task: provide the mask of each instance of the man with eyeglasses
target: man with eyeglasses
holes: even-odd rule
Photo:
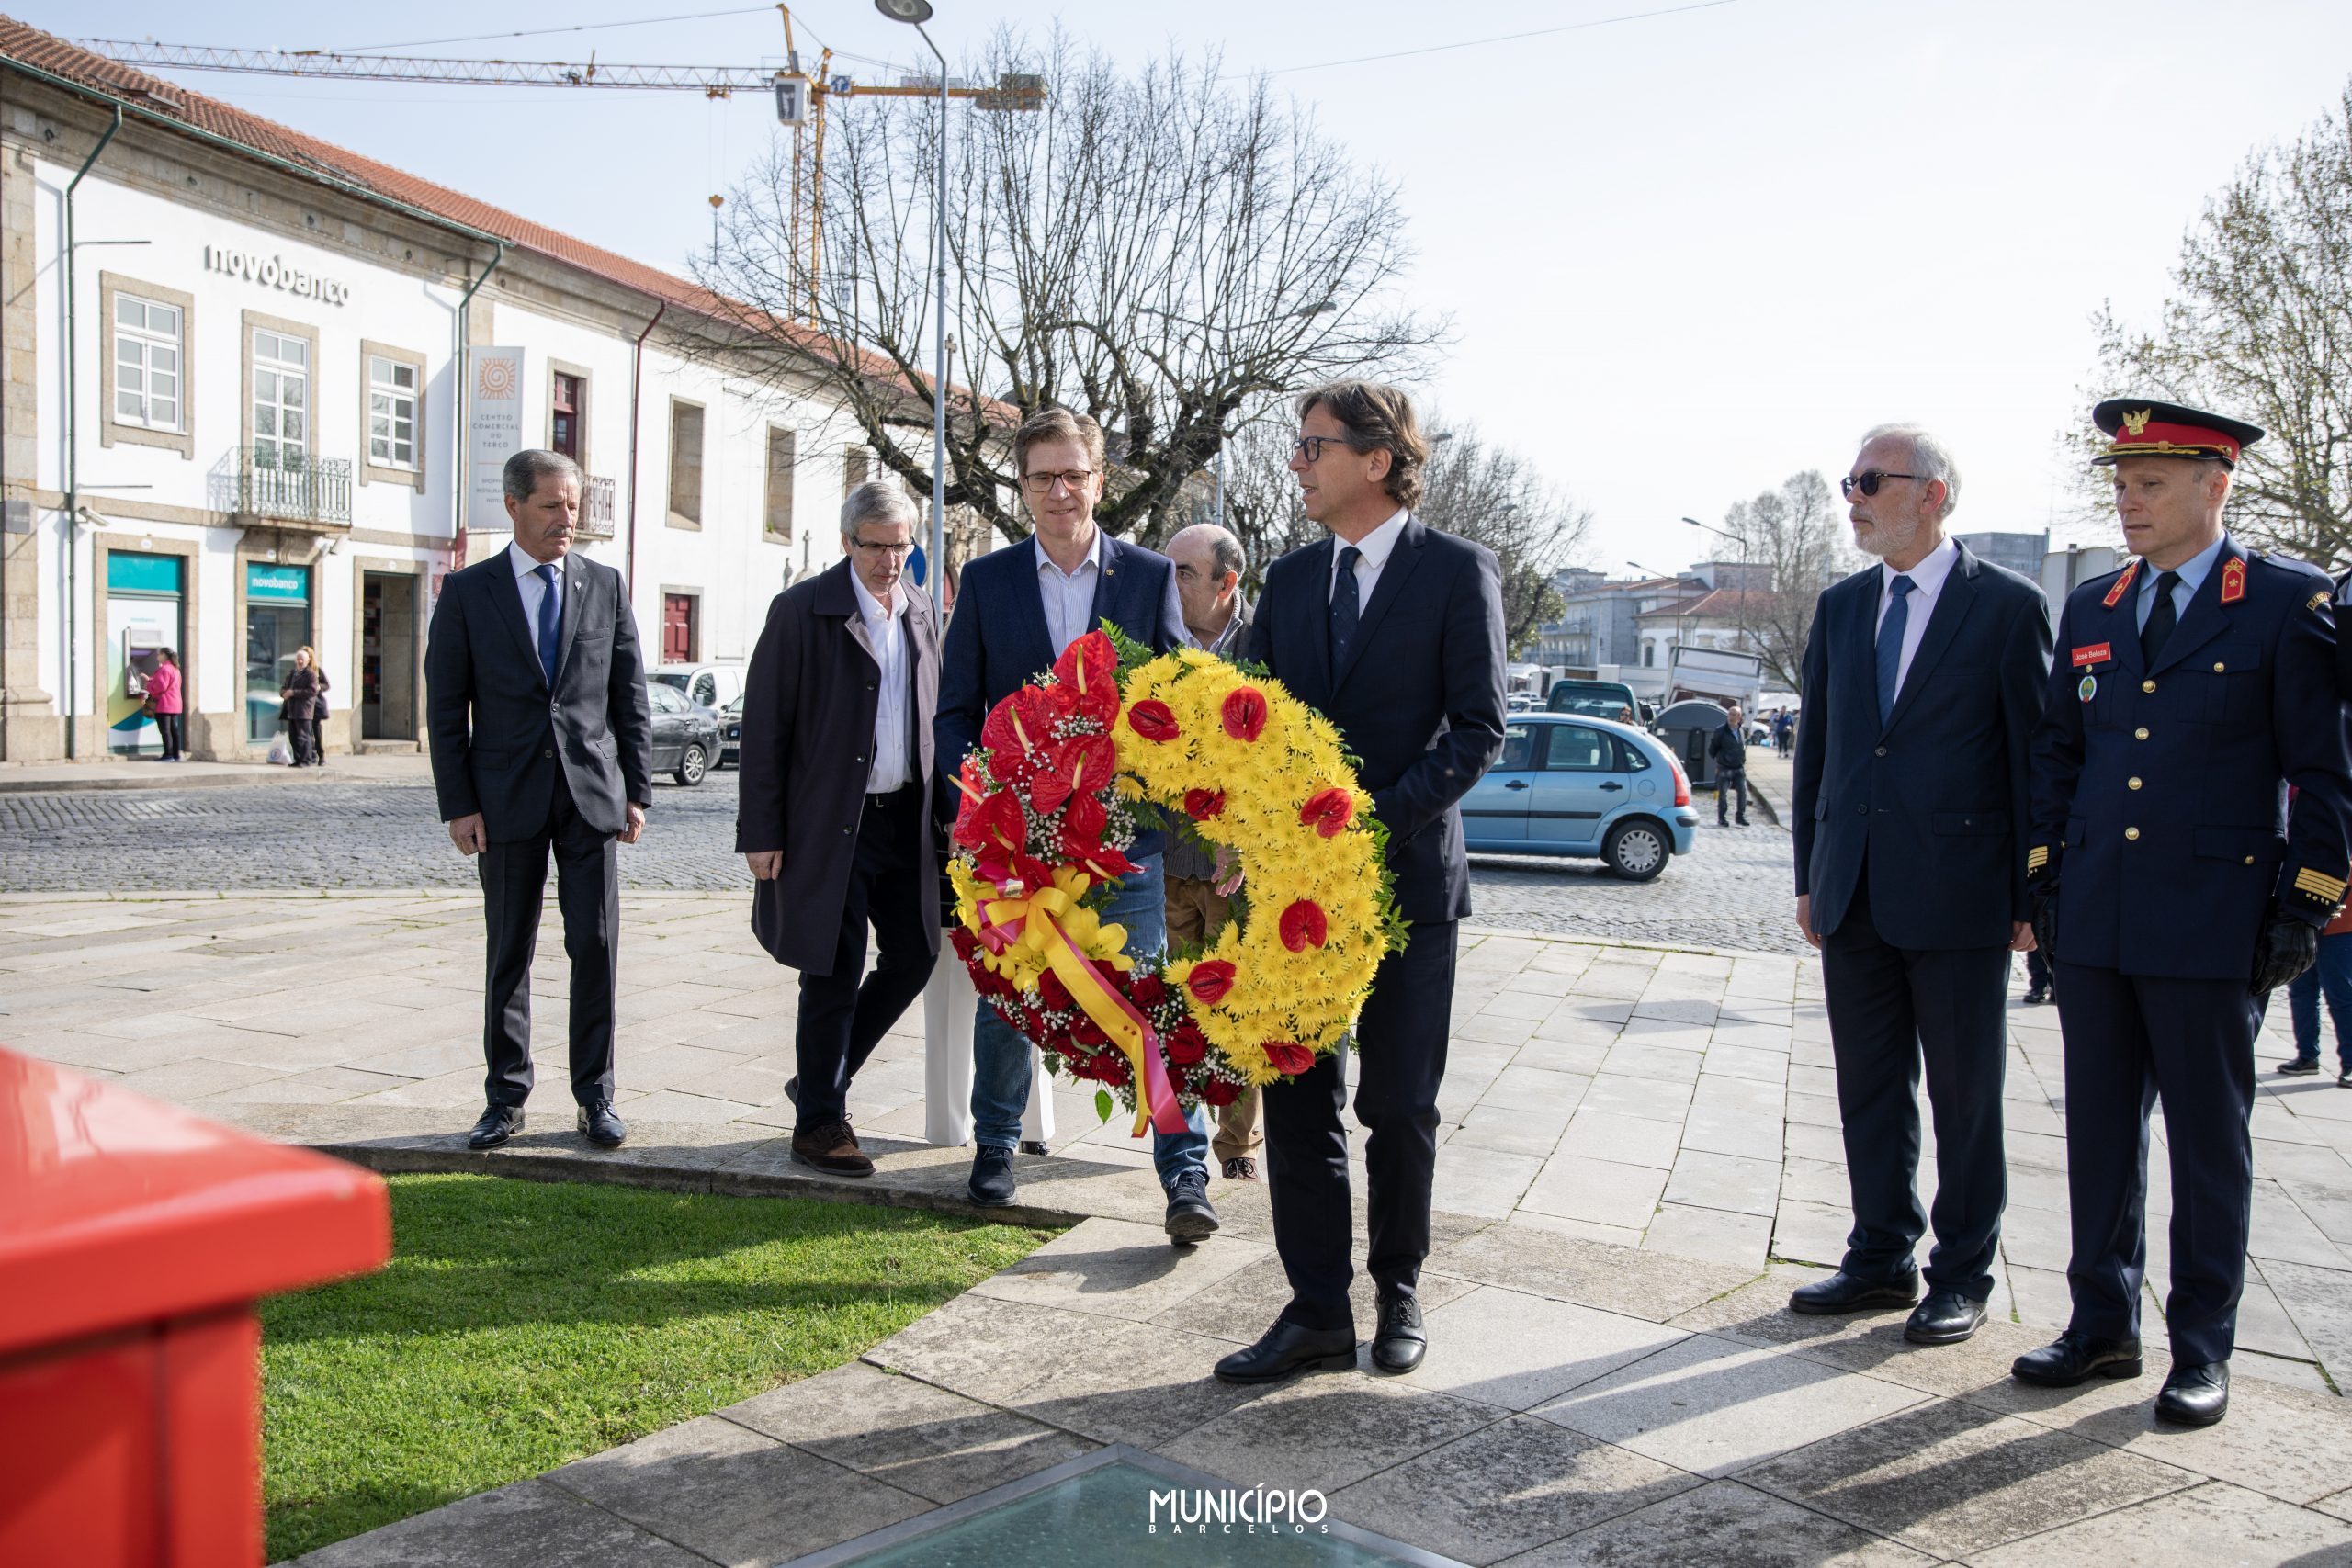
[[[2075,587],[2064,607],[2046,713],[2033,739],[2032,821],[2026,863],[2040,937],[2050,952],[2064,1045],[2072,1314],[2058,1341],[2013,1363],[2018,1381],[2061,1387],[2141,1372],[2149,1110],[2161,1100],[2171,1172],[2170,1285],[2164,1314],[2172,1365],[2154,1406],[2160,1422],[2205,1427],[2225,1416],[2253,1196],[2254,1044],[2270,993],[2308,969],[2346,889],[2351,789],[2330,581],[2303,562],[2245,550],[2222,520],[2240,453],[2265,433],[2244,422],[2150,399],[2102,401],[2091,416],[2109,443],[2095,463],[2109,467],[2129,564]]]
[[[1399,913],[1410,923],[1406,945],[1384,958],[1356,1024],[1354,1115],[1365,1130],[1367,1269],[1376,1289],[1372,1367],[1385,1374],[1409,1373],[1423,1361],[1429,1336],[1417,1289],[1429,1247],[1439,1091],[1446,1059],[1459,920],[1472,911],[1459,801],[1502,750],[1506,708],[1503,618],[1497,558],[1483,547],[1428,527],[1414,516],[1429,450],[1409,400],[1395,387],[1342,380],[1299,399],[1300,435],[1290,462],[1307,517],[1329,529],[1329,537],[1285,555],[1269,568],[1252,622],[1249,656],[1332,721],[1359,761],[1358,777],[1384,827]],[[1215,1374],[1226,1382],[1256,1383],[1355,1364],[1351,1201],[1345,1127],[1349,1052],[1320,1055],[1307,1072],[1262,1089],[1265,1148],[1276,1245],[1293,1296],[1258,1342],[1218,1361]]]
[[[1924,1298],[1908,1316],[1905,1339],[1931,1347],[1966,1340],[1984,1322],[2007,1192],[2002,1108],[2009,954],[2033,944],[2022,857],[2031,735],[2046,690],[2052,637],[2044,596],[2030,580],[1976,558],[1944,530],[1960,494],[1960,472],[1947,447],[1917,426],[1885,425],[1868,433],[1844,486],[1856,545],[1879,562],[1821,593],[1803,660],[1804,720],[1797,731],[1792,802],[1796,921],[1821,957],[1854,1223],[1838,1272],[1792,1292],[1792,1310],[1821,1314],[1912,1305],[1921,1286],[1914,1249],[1933,1223]],[[1923,1214],[1915,1190],[1922,1137],[1916,1098],[1924,1067],[1936,1137],[1937,1186],[1931,1212]]]
[[[754,877],[753,932],[774,958],[799,971],[791,1152],[793,1161],[829,1174],[863,1179],[875,1171],[851,1128],[846,1098],[855,1073],[927,983],[938,953],[941,928],[931,751],[940,668],[938,630],[931,601],[903,578],[920,519],[912,501],[896,481],[872,480],[853,489],[841,512],[843,560],[775,596],[746,674],[741,743],[737,845]],[[876,954],[872,973],[865,973],[869,924]]]
[[[936,728],[942,798],[952,798],[954,778],[993,705],[1047,670],[1069,644],[1107,619],[1134,640],[1162,653],[1187,644],[1174,568],[1167,558],[1106,534],[1093,518],[1103,491],[1104,449],[1101,427],[1086,415],[1051,407],[1030,417],[1012,434],[1012,455],[1035,535],[1030,544],[979,556],[965,568],[945,641]],[[976,1016],[971,1109],[977,1149],[967,1190],[975,1202],[991,1207],[1011,1205],[1016,1194],[1014,1158],[1034,1069],[1035,1047],[981,999]],[[1217,1230],[1217,1217],[1206,1195],[1208,1133],[1204,1113],[1195,1107],[1183,1134],[1153,1134],[1154,1165],[1168,1199],[1164,1230],[1179,1246],[1196,1243]],[[1142,807],[1136,839],[1125,853],[1142,869],[1118,880],[1100,918],[1125,928],[1130,955],[1154,955],[1164,944],[1163,830],[1148,807]]]

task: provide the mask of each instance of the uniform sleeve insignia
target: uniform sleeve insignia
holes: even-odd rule
[[[2140,562],[2136,558],[2124,570],[2104,597],[2103,604],[2107,609],[2114,609],[2129,590],[2135,579]]]
[[[2136,439],[2143,434],[2153,415],[2153,410],[2143,410],[2136,412],[2124,412],[2121,417],[2121,424],[2130,436]]]
[[[2323,590],[2313,593],[2307,604],[2307,609],[2316,612],[2330,603],[2332,595],[2328,591]]]
[[[2050,851],[2048,845],[2036,845],[2030,849],[2027,859],[2027,869],[2030,874],[2040,871],[2045,867],[2049,860]]]
[[[2246,572],[2245,559],[2233,557],[2226,561],[2223,568],[2220,602],[2225,605],[2237,603],[2245,598]]]
[[[2330,905],[2342,901],[2347,886],[2345,879],[2331,877],[2312,867],[2299,869],[2293,885],[2296,890]]]

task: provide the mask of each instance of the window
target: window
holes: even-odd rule
[[[583,377],[558,371],[552,375],[551,394],[550,448],[578,464],[582,462],[582,423],[584,415],[585,380]]]
[[[717,702],[717,683],[713,675],[707,671],[694,677],[689,694],[691,702],[701,706],[715,706]]]
[[[1524,725],[1512,725],[1506,728],[1505,745],[1492,771],[1519,772],[1527,771],[1532,765],[1534,750],[1534,739],[1531,728]]]
[[[665,592],[663,595],[662,659],[665,663],[691,663],[695,660],[695,595]]]
[[[1613,752],[1608,739],[1600,732],[1579,725],[1552,725],[1544,771],[1614,772]]]
[[[770,426],[767,433],[767,460],[765,506],[765,531],[771,537],[788,544],[792,538],[795,467],[797,452],[797,433],[789,429]]]
[[[844,498],[860,484],[865,482],[869,473],[869,454],[864,449],[857,446],[844,449],[842,463]]]
[[[310,344],[302,339],[259,327],[253,333],[253,440],[254,467],[299,469],[307,466],[311,439],[309,428]]]
[[[181,428],[183,381],[181,350],[184,317],[179,308],[119,293],[114,298],[114,418],[117,423],[155,431],[178,432]]]
[[[670,441],[669,513],[672,525],[699,527],[702,520],[704,456],[704,411],[700,406],[673,400]]]
[[[650,701],[655,711],[672,714],[682,714],[691,711],[686,699],[667,684],[656,683],[649,686]]]
[[[368,461],[374,465],[413,470],[417,467],[418,371],[415,366],[379,355],[368,355]]]

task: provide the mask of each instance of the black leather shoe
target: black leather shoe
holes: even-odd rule
[[[2016,1359],[2011,1374],[2019,1381],[2042,1386],[2074,1388],[2095,1375],[2109,1378],[2137,1377],[2143,1370],[2141,1344],[2137,1337],[2100,1338],[2069,1330],[2049,1346]]]
[[[488,1107],[470,1131],[468,1139],[468,1147],[478,1152],[501,1146],[524,1127],[525,1116],[522,1107],[492,1104]]]
[[[1957,1291],[1932,1290],[1912,1314],[1905,1328],[1905,1338],[1911,1343],[1929,1346],[1959,1343],[1970,1337],[1987,1317],[1986,1305]]]
[[[1278,1319],[1261,1338],[1248,1348],[1228,1354],[1215,1365],[1215,1377],[1227,1383],[1251,1384],[1276,1382],[1308,1370],[1342,1371],[1353,1368],[1357,1342],[1352,1329],[1314,1330]]]
[[[2177,1425],[2198,1427],[2215,1425],[2226,1415],[2229,1399],[2229,1368],[2226,1360],[2195,1365],[2176,1364],[2167,1377],[2155,1402],[2154,1412],[2157,1420]]]
[[[2046,1005],[2049,999],[2049,991],[2046,985],[2037,983],[2030,986],[2022,999],[2022,1004],[2029,1006]]]
[[[1016,1186],[1013,1171],[1013,1150],[1007,1148],[983,1145],[977,1150],[967,1189],[972,1201],[983,1206],[999,1207],[1011,1205],[1014,1200]]]
[[[797,1074],[788,1078],[784,1088],[784,1093],[788,1102],[797,1108],[799,1080]]]
[[[1164,1227],[1172,1243],[1181,1246],[1196,1245],[1219,1229],[1218,1218],[1206,1195],[1206,1170],[1195,1168],[1181,1171],[1170,1189]]]
[[[625,1124],[617,1115],[610,1100],[598,1100],[581,1105],[577,1119],[577,1130],[592,1144],[600,1148],[613,1148],[620,1145],[628,1135]]]
[[[1840,1271],[1825,1280],[1797,1288],[1790,1296],[1790,1310],[1804,1314],[1843,1314],[1873,1308],[1911,1306],[1918,1297],[1918,1278],[1915,1269],[1889,1280],[1871,1280]]]
[[[2304,1076],[2316,1075],[2321,1069],[2317,1057],[2305,1058],[2298,1057],[2278,1064],[2275,1069],[2277,1073],[2285,1076]]]
[[[1425,1356],[1428,1341],[1417,1296],[1400,1296],[1383,1299],[1378,1304],[1378,1323],[1371,1351],[1371,1362],[1377,1371],[1392,1374],[1408,1373],[1418,1368]]]

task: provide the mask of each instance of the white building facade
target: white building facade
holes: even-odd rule
[[[297,648],[309,645],[332,682],[327,750],[416,748],[424,735],[423,651],[432,605],[447,571],[505,548],[507,522],[495,496],[496,464],[519,446],[564,450],[586,471],[585,553],[624,572],[650,666],[746,659],[775,592],[839,558],[838,502],[866,471],[854,426],[825,400],[736,378],[702,345],[724,342],[714,302],[689,284],[6,23],[0,27],[0,760],[153,754],[157,732],[141,713],[144,673],[167,646],[184,667],[189,756],[238,760],[263,753],[277,732],[278,690]]]

